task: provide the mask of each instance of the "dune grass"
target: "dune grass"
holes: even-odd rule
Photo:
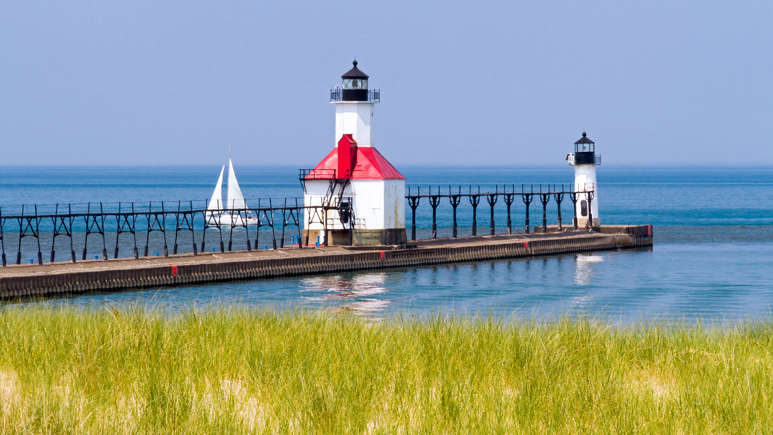
[[[354,432],[358,433],[535,432],[764,432],[773,426],[773,324],[754,324],[732,329],[645,326],[627,329],[612,328],[589,321],[561,321],[545,324],[511,323],[482,319],[395,320],[373,324],[347,317],[319,314],[258,312],[242,310],[190,313],[174,317],[135,310],[129,312],[7,307],[0,311],[0,432],[215,432]]]

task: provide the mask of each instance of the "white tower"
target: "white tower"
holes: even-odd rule
[[[584,192],[577,195],[576,210],[577,226],[582,227],[599,227],[601,223],[598,211],[598,194],[596,172],[596,166],[600,164],[600,155],[595,153],[595,142],[588,138],[586,132],[583,132],[581,138],[575,142],[574,153],[567,154],[566,159],[575,170],[575,179],[574,188],[576,192]]]
[[[331,90],[330,100],[335,106],[335,147],[315,168],[301,171],[300,177],[304,187],[304,203],[307,207],[304,222],[304,235],[310,242],[318,240],[324,244],[385,245],[400,245],[406,243],[405,222],[405,179],[395,167],[389,163],[374,146],[373,125],[373,112],[375,104],[380,101],[380,90],[368,90],[368,75],[359,70],[355,59],[352,69],[341,76],[341,85]]]
[[[352,68],[341,76],[342,84],[331,91],[331,103],[335,104],[335,130],[334,143],[338,142],[344,134],[351,134],[359,147],[373,147],[373,117],[375,104],[380,101],[380,90],[368,90],[368,75],[357,68],[358,62],[354,59]]]

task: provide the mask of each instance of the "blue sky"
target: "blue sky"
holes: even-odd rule
[[[559,165],[582,130],[588,130],[607,164],[773,165],[773,2],[653,1],[454,2],[444,1],[337,2],[189,1],[26,1],[4,2],[0,11],[0,144],[3,164],[115,165],[120,164],[219,164],[230,144],[238,164],[314,164],[333,146],[333,108],[327,103],[328,93],[355,56],[371,78],[371,86],[382,89],[382,102],[376,109],[375,144],[395,164],[482,165]]]

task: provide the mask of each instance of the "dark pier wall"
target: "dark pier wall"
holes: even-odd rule
[[[596,232],[552,233],[528,236],[501,236],[419,242],[415,248],[359,251],[351,251],[340,248],[325,248],[313,250],[289,250],[287,256],[279,258],[240,258],[237,252],[213,256],[189,256],[159,260],[124,260],[105,262],[93,262],[94,270],[60,263],[49,267],[33,265],[8,267],[0,273],[0,298],[6,299],[48,296],[93,291],[115,291],[136,288],[180,285],[224,281],[383,268],[420,266],[444,263],[476,261],[652,246],[652,226],[607,226]],[[313,251],[315,255],[293,255],[304,252]]]

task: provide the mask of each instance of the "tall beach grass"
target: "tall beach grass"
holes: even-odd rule
[[[199,433],[266,432],[442,433],[453,432],[651,432],[763,432],[773,427],[773,323],[762,323],[730,329],[649,326],[613,328],[587,320],[568,320],[542,324],[502,322],[490,319],[436,318],[425,321],[399,320],[371,323],[348,317],[320,314],[259,312],[236,309],[168,316],[136,309],[129,312],[7,307],[0,310],[0,432],[192,432]]]

